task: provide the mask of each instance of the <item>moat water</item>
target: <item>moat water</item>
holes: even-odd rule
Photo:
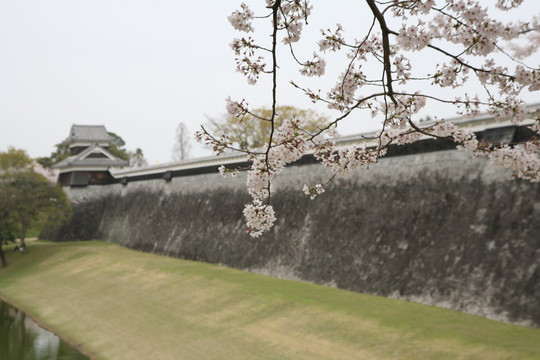
[[[26,314],[18,309],[0,300],[0,360],[89,360],[89,358],[74,348],[54,334],[42,328]]]

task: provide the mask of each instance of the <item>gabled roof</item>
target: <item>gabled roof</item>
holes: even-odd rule
[[[115,138],[109,135],[104,125],[72,125],[69,136],[64,141],[64,143],[85,142],[89,142],[104,143],[102,142],[110,143],[114,142]]]
[[[79,154],[71,156],[54,165],[53,168],[80,167],[89,167],[108,168],[112,166],[127,166],[128,162],[117,157],[97,144],[93,144]],[[93,157],[92,154],[98,154],[103,156],[97,157]]]

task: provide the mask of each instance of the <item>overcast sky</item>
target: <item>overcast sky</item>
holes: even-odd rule
[[[48,156],[54,149],[54,145],[66,138],[72,124],[102,124],[125,139],[127,149],[141,148],[151,164],[170,161],[175,130],[179,122],[184,122],[192,133],[208,121],[206,117],[219,118],[225,114],[225,97],[246,98],[251,105],[269,106],[269,87],[247,85],[242,76],[235,71],[234,56],[229,46],[232,38],[240,36],[228,23],[227,17],[242,2],[235,0],[195,1],[173,0],[0,0],[0,151],[5,151],[9,145],[27,150],[31,157]],[[313,45],[321,27],[332,27],[339,21],[347,31],[360,30],[369,22],[361,17],[365,9],[360,1],[335,0],[314,2],[315,7],[312,22]],[[291,79],[302,79],[285,61],[282,65],[283,79],[279,100],[281,104],[307,107],[312,104],[286,83]],[[339,130],[342,135],[373,129],[378,123],[368,120],[358,126],[358,119],[352,118]],[[540,13],[540,1],[529,0],[529,7],[522,13]],[[197,156],[210,154],[194,143],[193,154]],[[301,55],[309,56],[317,46],[310,46]],[[247,4],[264,4],[263,0],[251,1]],[[342,68],[328,69],[338,75]],[[330,88],[336,79],[331,78],[326,85]],[[533,95],[526,100],[535,101]],[[432,108],[431,113],[440,111]]]

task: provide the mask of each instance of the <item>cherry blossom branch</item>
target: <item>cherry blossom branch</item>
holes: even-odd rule
[[[436,6],[436,0],[381,1],[371,0],[364,1],[373,16],[370,28],[360,41],[349,44],[344,40],[342,27],[338,24],[335,30],[322,30],[323,39],[318,42],[319,52],[348,50],[349,60],[335,87],[325,95],[290,82],[315,102],[321,102],[341,113],[334,120],[314,131],[305,131],[297,119],[285,119],[280,127],[276,129],[277,79],[277,40],[280,32],[284,35],[282,42],[289,47],[291,57],[300,67],[300,74],[307,76],[323,76],[327,60],[315,52],[311,60],[299,61],[292,44],[298,42],[312,8],[307,0],[265,0],[272,13],[257,18],[245,3],[228,18],[235,29],[246,32],[254,31],[251,21],[255,19],[272,19],[271,48],[257,44],[249,37],[234,41],[231,45],[236,55],[237,70],[246,76],[248,83],[255,84],[260,75],[272,74],[270,118],[251,113],[245,103],[227,100],[227,111],[241,120],[249,114],[257,121],[267,121],[271,124],[270,137],[262,149],[245,151],[251,164],[247,172],[248,190],[254,201],[243,209],[248,230],[252,236],[258,236],[269,229],[276,218],[270,202],[273,178],[278,175],[285,165],[297,160],[309,151],[324,165],[331,169],[332,174],[326,183],[303,187],[304,192],[312,198],[324,192],[324,187],[338,176],[345,175],[358,167],[368,167],[386,154],[389,146],[415,142],[422,138],[449,139],[456,143],[459,150],[469,151],[475,156],[487,156],[494,164],[512,169],[517,176],[532,181],[540,181],[540,146],[534,138],[522,144],[507,144],[495,145],[479,142],[473,132],[447,121],[439,121],[423,127],[412,119],[424,106],[427,100],[456,105],[459,114],[476,115],[482,105],[494,116],[505,118],[518,123],[528,115],[525,106],[518,96],[526,87],[528,91],[540,91],[540,69],[532,67],[517,59],[537,50],[540,43],[540,21],[537,15],[530,23],[524,22],[504,24],[489,17],[487,11],[475,0],[446,0],[442,6]],[[358,109],[370,110],[372,117],[382,116],[382,127],[372,139],[378,143],[374,148],[352,146],[337,148],[331,137],[332,132],[341,121]],[[408,52],[431,49],[450,62],[436,65],[433,75],[413,75],[414,64],[404,55]],[[432,81],[432,85],[448,88],[459,95],[452,98],[448,95],[438,97],[425,91],[400,90],[401,86],[413,83]],[[513,58],[499,42],[523,36],[537,42],[516,51],[521,53]],[[201,138],[213,145],[218,153],[227,150],[236,150],[225,137],[213,137],[203,128]],[[473,74],[484,90],[481,97],[457,91],[469,81],[469,74]],[[499,66],[487,56],[495,52],[501,52],[509,62],[517,65],[513,74],[504,66]],[[380,65],[380,78],[371,78],[363,73],[363,65],[369,62]],[[519,6],[522,0],[497,0],[495,6],[503,11]],[[401,20],[403,25],[397,31],[389,28],[387,20],[391,15]],[[271,55],[271,68],[267,70],[264,58],[257,56],[258,51]],[[487,59],[483,65],[477,65],[471,60],[479,56]],[[540,119],[530,129],[540,136]],[[459,44],[460,50],[451,52],[445,45]],[[357,94],[358,89],[369,90],[369,94],[361,96]],[[410,16],[417,18],[417,24],[411,25]],[[380,32],[374,31],[375,23],[379,24]],[[498,98],[494,94],[494,87],[498,88]],[[226,173],[230,169],[220,168]]]

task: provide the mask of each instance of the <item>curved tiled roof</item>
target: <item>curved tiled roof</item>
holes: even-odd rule
[[[69,137],[64,140],[64,143],[85,142],[95,142],[104,143],[102,142],[110,143],[114,142],[116,139],[110,135],[108,133],[104,125],[72,125]]]

